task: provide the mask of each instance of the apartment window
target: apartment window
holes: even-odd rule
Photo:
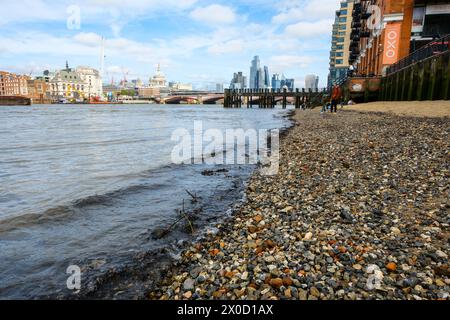
[[[341,36],[345,36],[346,33],[344,32],[339,32],[338,35]]]
[[[340,17],[339,20],[339,22],[343,23],[347,22],[347,18],[345,17]]]
[[[341,15],[347,15],[348,13],[348,11],[346,10],[341,10]]]
[[[343,59],[337,59],[336,62],[336,64],[343,64]]]
[[[343,2],[342,4],[341,2],[341,8],[347,8],[348,7],[348,3],[347,2]]]
[[[336,50],[343,50],[344,46],[342,45],[337,45],[336,48]]]
[[[343,57],[343,52],[336,52],[336,57]]]

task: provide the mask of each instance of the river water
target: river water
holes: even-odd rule
[[[137,255],[154,251],[175,242],[189,238],[188,234],[179,230],[161,240],[150,236],[156,228],[166,228],[179,218],[181,207],[196,213],[198,229],[223,217],[231,206],[243,196],[244,183],[255,168],[249,165],[212,167],[204,165],[174,165],[171,160],[171,153],[177,142],[171,140],[173,131],[182,127],[193,133],[194,121],[203,121],[204,130],[211,128],[223,130],[237,128],[249,129],[282,128],[289,125],[285,110],[224,109],[220,106],[159,105],[125,106],[40,105],[28,107],[0,107],[0,298],[13,299],[53,297],[67,294],[67,268],[71,265],[80,266],[87,278],[132,264]],[[196,202],[187,192],[198,197]],[[213,173],[204,175],[206,169]]]

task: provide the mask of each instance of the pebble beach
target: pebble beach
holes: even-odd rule
[[[447,102],[435,117],[352,110],[341,110],[336,114],[322,114],[317,110],[297,111],[293,118],[296,124],[282,137],[280,151],[280,170],[277,176],[264,176],[256,172],[248,183],[246,200],[230,218],[216,226],[218,231],[189,246],[182,254],[180,259],[167,271],[157,289],[148,294],[148,299],[177,300],[217,299],[222,300],[418,300],[448,300],[450,292],[450,266],[448,260],[450,244],[450,110]]]

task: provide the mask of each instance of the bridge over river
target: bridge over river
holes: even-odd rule
[[[192,91],[187,92],[174,92],[164,98],[160,100],[166,104],[206,104],[204,105],[211,104],[209,105],[216,104],[224,104],[224,93],[205,92],[199,91],[198,92]]]
[[[168,96],[159,100],[166,104],[223,104],[225,108],[240,108],[244,106],[251,108],[255,106],[259,108],[275,108],[279,103],[284,109],[289,105],[295,105],[296,108],[317,106],[321,104],[324,96],[327,94],[326,90],[322,91],[302,90],[297,89],[294,91],[266,89],[255,89],[233,90],[226,89],[224,93],[200,92],[175,92]]]

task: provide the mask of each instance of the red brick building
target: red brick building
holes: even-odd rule
[[[450,11],[450,0],[360,0],[355,3],[353,11],[353,18],[349,62],[357,69],[357,75],[364,76],[378,76],[383,75],[388,67],[407,56],[413,51],[433,40],[450,33],[449,27]]]
[[[0,96],[22,96],[24,97],[28,95],[28,81],[31,77],[19,75],[7,72],[0,71]]]
[[[41,79],[37,79],[33,80],[29,80],[27,81],[28,89],[28,93],[27,97],[31,99],[32,99],[33,103],[50,103],[51,99],[49,89],[50,89],[48,84],[45,80]]]

